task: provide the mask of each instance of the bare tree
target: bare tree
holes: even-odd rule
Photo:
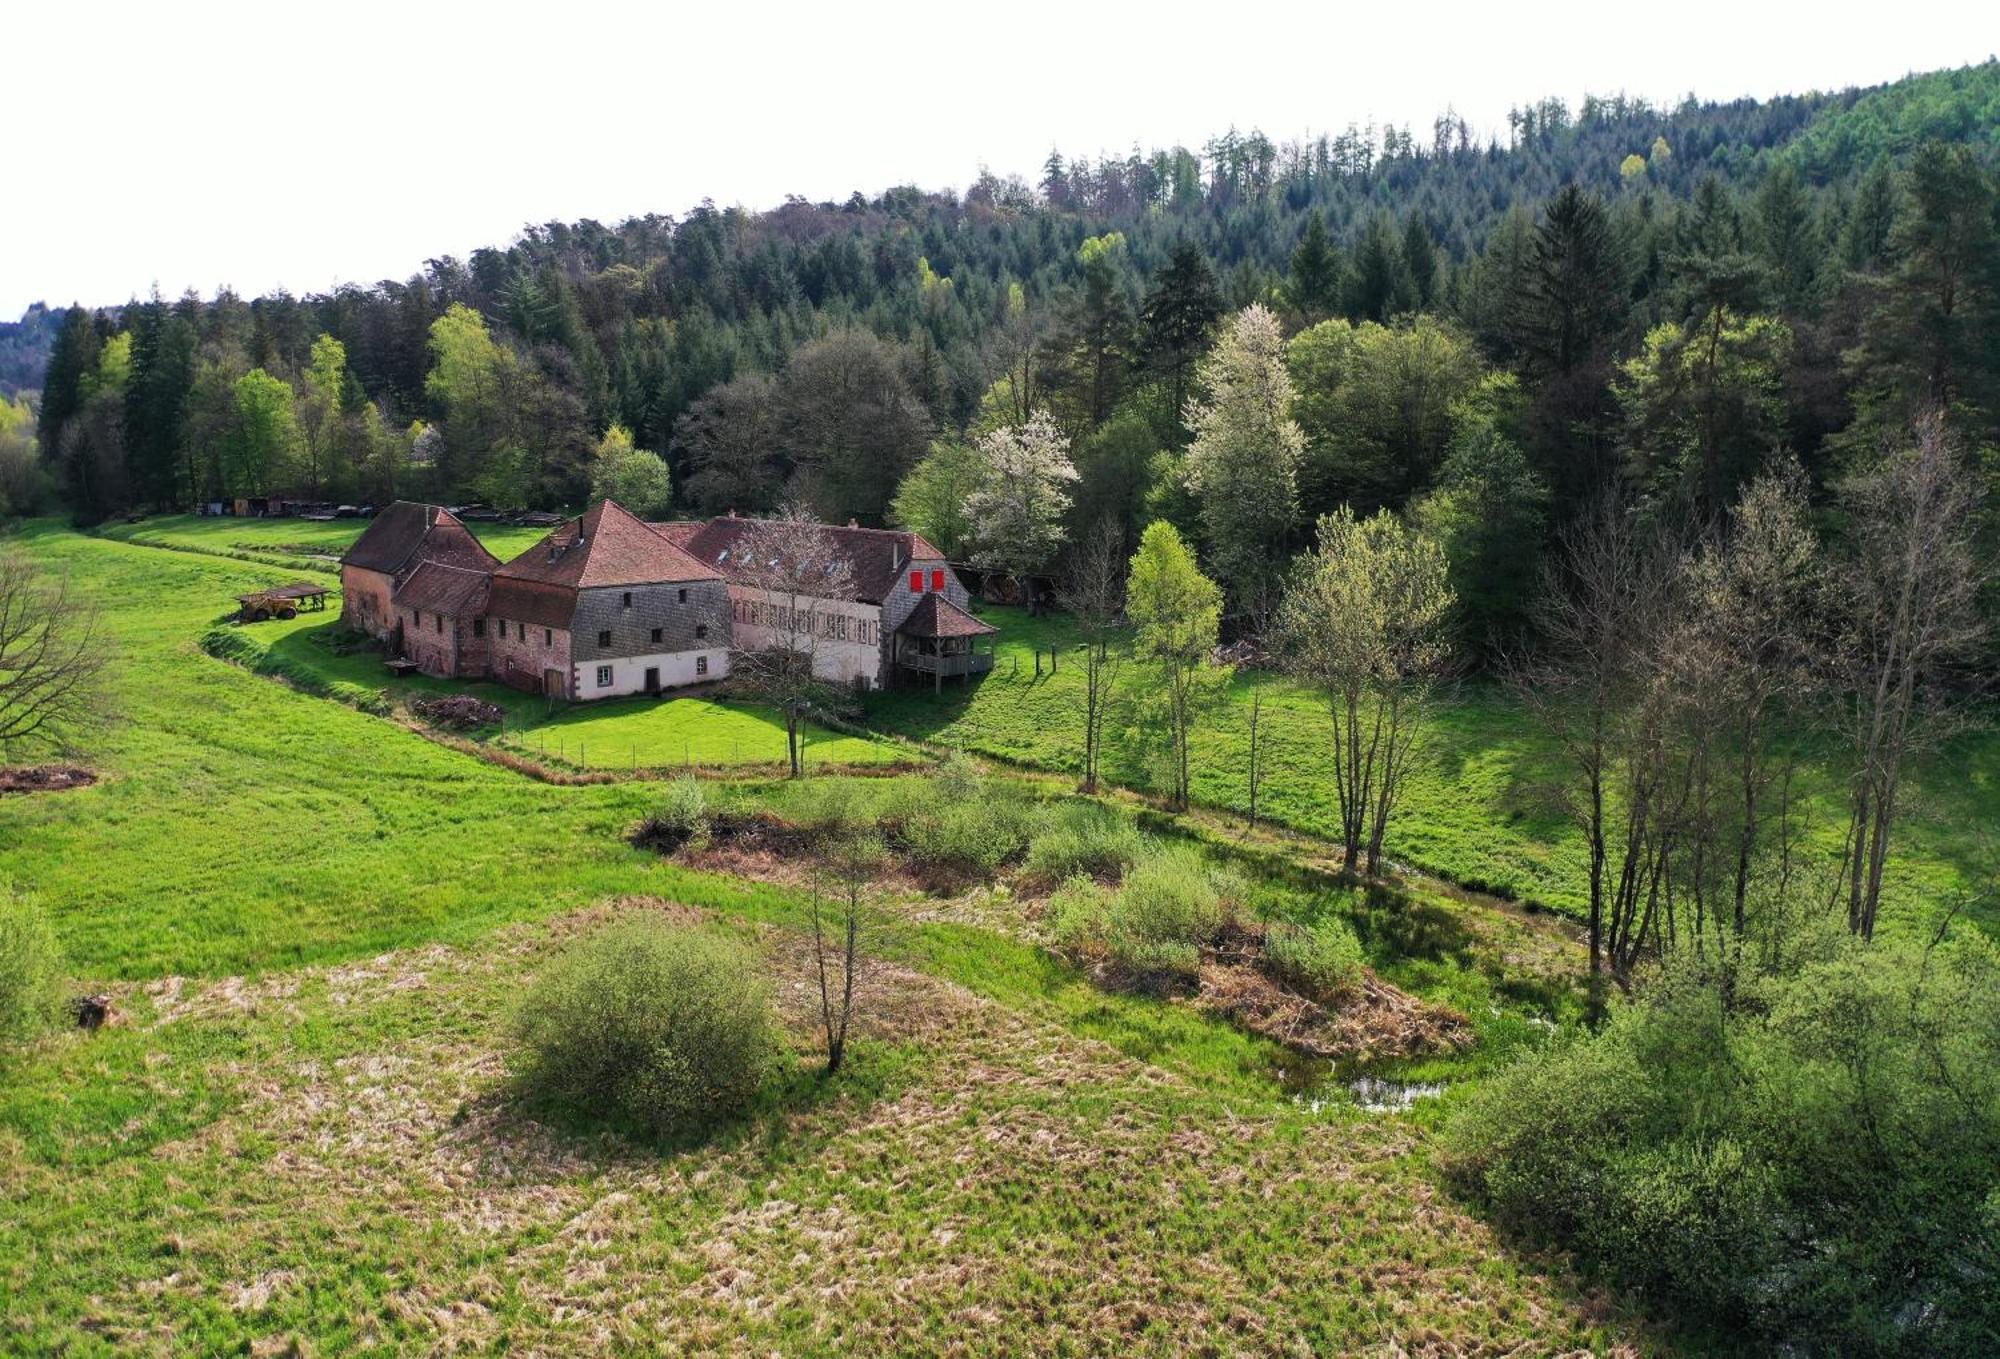
[[[68,733],[96,709],[101,699],[99,684],[105,664],[105,640],[100,633],[95,610],[77,594],[66,575],[46,579],[22,552],[0,547],[0,755],[14,750],[32,738]]]
[[[1608,498],[1562,533],[1558,556],[1546,566],[1534,613],[1541,649],[1508,667],[1510,681],[1560,747],[1576,778],[1563,797],[1589,842],[1588,930],[1594,1005],[1602,1002],[1597,986],[1607,974],[1622,982],[1656,926],[1652,908],[1661,903],[1670,842],[1663,806],[1673,782],[1667,775],[1668,714],[1662,700],[1676,690],[1654,670],[1675,617],[1679,582],[1677,557],[1657,535],[1637,533],[1620,505]]]
[[[732,656],[732,676],[744,691],[777,707],[785,721],[791,777],[802,776],[800,737],[806,717],[814,705],[831,699],[836,686],[825,674],[823,660],[837,633],[840,611],[827,607],[854,599],[853,568],[834,538],[803,506],[791,503],[770,519],[751,521],[737,545],[741,580],[754,592],[744,602],[744,618],[736,630],[737,645]]]
[[[821,781],[817,788],[821,795],[810,819],[817,839],[817,870],[810,902],[810,920],[822,1026],[827,1056],[826,1075],[838,1074],[845,1058],[866,939],[875,932],[866,894],[887,853],[851,783]]]
[[[1124,655],[1122,647],[1123,605],[1126,568],[1121,527],[1115,519],[1106,517],[1073,553],[1069,572],[1059,592],[1059,602],[1070,613],[1082,635],[1085,667],[1083,790],[1096,792],[1107,711]]]
[[[1789,797],[1792,758],[1778,748],[1777,733],[1783,715],[1801,711],[1812,696],[1819,658],[1815,624],[1818,602],[1823,596],[1822,558],[1810,521],[1804,473],[1793,462],[1754,480],[1733,511],[1726,540],[1711,545],[1692,565],[1689,595],[1691,616],[1686,645],[1676,648],[1683,674],[1698,666],[1708,682],[1689,684],[1692,692],[1710,697],[1703,732],[1727,731],[1731,740],[1734,835],[1730,920],[1737,937],[1745,934],[1751,883],[1766,826],[1775,816],[1781,835],[1790,824],[1783,807],[1771,808],[1772,792]]]
[[[1845,713],[1854,759],[1845,860],[1845,895],[1849,928],[1866,939],[1873,936],[1906,763],[1914,754],[1933,748],[1953,731],[1963,710],[1944,681],[1983,636],[1977,602],[1982,580],[1972,541],[1977,492],[1939,413],[1918,420],[1911,445],[1892,453],[1880,466],[1848,481],[1840,490],[1853,527],[1837,584]]]

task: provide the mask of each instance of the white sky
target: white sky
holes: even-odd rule
[[[1976,1],[1845,5],[1683,0],[1668,7],[1559,3],[1276,4],[1228,0],[1180,12],[1162,3],[842,4],[458,4],[337,0],[334,4],[60,1],[14,5],[0,28],[11,153],[0,223],[0,317],[15,317],[29,301],[115,303],[149,290],[309,291],[412,274],[427,257],[508,243],[524,223],[680,212],[704,198],[765,208],[792,192],[817,200],[904,183],[964,187],[982,165],[1034,179],[1052,143],[1070,154],[1203,141],[1232,124],[1283,139],[1374,119],[1423,129],[1449,103],[1481,130],[1502,129],[1509,104],[1589,93],[1722,99],[1864,84],[1985,59],[2000,43],[1995,11]]]

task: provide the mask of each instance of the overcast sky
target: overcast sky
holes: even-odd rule
[[[524,223],[679,212],[705,198],[763,208],[793,192],[817,200],[904,183],[963,187],[985,166],[1034,178],[1052,143],[1070,154],[1200,142],[1233,124],[1283,139],[1371,120],[1424,127],[1448,104],[1482,130],[1503,129],[1507,107],[1547,95],[1626,92],[1663,101],[1831,89],[1985,59],[2000,42],[2000,24],[1975,20],[1981,4],[1876,0],[1847,18],[1836,4],[1680,3],[1655,9],[1601,4],[1280,4],[1227,0],[1178,11],[1165,4],[840,4],[448,5],[419,0],[236,4],[21,4],[4,21],[11,186],[0,214],[0,316],[15,317],[30,301],[114,303],[149,290],[309,291],[412,274],[427,257],[509,242]]]

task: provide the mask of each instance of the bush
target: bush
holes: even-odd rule
[[[48,1025],[58,1015],[62,999],[63,960],[47,915],[33,897],[17,894],[5,883],[0,881],[0,1039],[27,1038]]]
[[[1126,817],[1095,803],[1071,803],[1057,809],[1046,824],[1031,836],[1023,869],[1029,877],[1044,882],[1059,883],[1079,874],[1102,879],[1118,879],[1141,857],[1145,841],[1137,829]]]
[[[1262,956],[1272,974],[1302,994],[1326,1004],[1331,1002],[1357,985],[1363,964],[1363,952],[1357,936],[1345,923],[1328,917],[1309,925],[1278,921],[1267,929]]]
[[[1090,876],[1078,875],[1065,880],[1051,896],[1044,914],[1044,923],[1055,945],[1064,951],[1079,955],[1101,952],[1105,946],[1109,927],[1110,894]]]
[[[1678,962],[1595,1035],[1575,1036],[1528,1055],[1473,1094],[1448,1125],[1438,1165],[1513,1228],[1569,1246],[1599,1271],[1719,1330],[1748,1331],[1768,1349],[1813,1353],[1978,1353],[2000,1330],[2000,954],[1976,932],[1931,950],[1891,940],[1847,941],[1776,976],[1708,974]]]
[[[698,847],[707,841],[710,828],[707,799],[700,782],[691,775],[682,774],[668,780],[664,786],[664,796],[659,807],[642,822],[637,837],[641,843],[665,850],[671,850],[690,843]]]
[[[914,787],[901,789],[890,812],[897,824],[896,843],[918,871],[942,877],[984,879],[1024,850],[1035,822],[1035,810],[1012,789],[993,789],[973,762],[956,753],[945,760],[934,774]]]
[[[750,1104],[779,1049],[767,990],[742,947],[698,931],[671,927],[656,919],[634,917],[609,926],[579,942],[549,965],[531,989],[518,1015],[519,1076],[530,1093],[587,1116],[621,1120],[653,1135],[695,1132],[739,1114]]]
[[[1231,877],[1211,867],[1193,849],[1166,849],[1141,861],[1127,875],[1111,910],[1109,945],[1115,957],[1140,972],[1168,972],[1190,976],[1197,970],[1200,947],[1214,943],[1231,921],[1242,887]]]

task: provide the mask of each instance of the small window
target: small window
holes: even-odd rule
[[[480,618],[476,618],[472,620],[472,635],[476,638],[482,638],[485,634],[485,626],[484,619]]]
[[[708,627],[705,623],[696,625],[694,632],[696,639],[705,639],[708,635]]]
[[[663,628],[656,627],[651,629],[650,636],[650,641],[655,644],[661,643],[663,639]]]
[[[684,604],[688,602],[688,591],[685,587],[677,590],[677,602]]]
[[[552,645],[552,630],[545,627],[544,634],[544,646]]]
[[[608,648],[611,644],[611,632],[608,630],[600,630],[598,633],[598,646],[601,648]]]
[[[913,569],[910,573],[910,588],[913,593],[923,593],[923,571]]]
[[[708,672],[708,658],[705,654],[696,657],[695,672],[698,675],[706,675]]]
[[[599,665],[596,671],[596,678],[597,686],[601,688],[611,686],[613,671],[610,665]]]
[[[632,594],[629,590],[622,593],[622,607],[629,608],[632,603]]]
[[[931,591],[942,593],[945,589],[945,571],[941,569],[932,569],[931,574]]]

